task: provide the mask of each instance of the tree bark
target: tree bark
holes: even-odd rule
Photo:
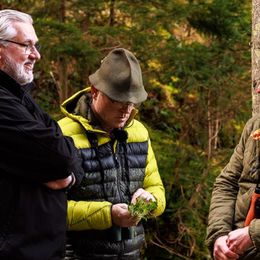
[[[68,91],[69,93],[68,86],[68,82],[67,67],[66,58],[64,57],[60,57],[58,60],[58,70],[59,78],[58,83],[59,81],[59,85],[58,94],[59,92],[60,103],[61,103],[68,98]],[[60,21],[63,23],[65,23],[66,17],[66,11],[65,0],[61,0],[60,3]]]
[[[65,20],[65,13],[66,9],[65,4],[65,0],[61,0],[60,5],[60,19],[64,24]]]
[[[252,36],[251,45],[252,49],[251,53],[252,57],[252,111],[253,115],[259,114],[260,110],[260,1],[258,0],[252,0]]]
[[[211,95],[210,90],[208,90],[208,94],[207,107],[207,114],[208,130],[208,150],[207,148],[208,160],[212,159],[211,158],[212,152],[212,142],[213,130],[212,123],[213,119],[212,121],[211,106]]]
[[[115,23],[115,0],[111,0],[110,3],[110,14],[109,23],[111,27],[113,27]]]
[[[61,103],[67,99],[69,94],[68,85],[68,80],[67,69],[66,58],[64,58],[60,57],[58,61],[58,69],[59,79],[58,83],[59,83],[58,91],[60,102]]]

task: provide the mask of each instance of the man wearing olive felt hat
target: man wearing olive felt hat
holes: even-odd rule
[[[141,249],[145,241],[143,225],[138,217],[133,217],[128,210],[128,205],[141,198],[148,202],[156,200],[157,206],[151,213],[152,217],[159,216],[165,209],[165,191],[159,173],[148,132],[142,123],[133,118],[137,112],[136,106],[148,98],[143,85],[141,69],[138,61],[131,51],[121,48],[117,48],[109,53],[103,60],[98,70],[93,74],[89,76],[91,87],[81,90],[62,104],[62,112],[67,116],[59,122],[64,134],[72,137],[82,157],[85,176],[80,187],[69,192],[68,211],[68,240],[74,252],[71,253],[72,259],[108,259],[139,259]]]
[[[147,92],[145,90],[143,85],[142,74],[140,66],[138,61],[134,55],[129,51],[121,48],[111,51],[103,60],[99,69],[93,74],[88,77],[91,83],[95,88],[104,93],[109,97],[113,99],[121,102],[125,102],[140,103],[146,100],[147,96]]]

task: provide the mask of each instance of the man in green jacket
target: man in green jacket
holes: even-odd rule
[[[230,161],[217,178],[213,190],[208,221],[207,236],[206,242],[216,260],[235,259],[260,259],[260,220],[257,215],[257,209],[251,200],[252,196],[256,196],[259,188],[260,172],[259,154],[260,118],[255,116],[248,121],[244,129],[239,143],[235,149]],[[248,222],[249,209],[256,210]]]
[[[89,77],[91,87],[81,90],[62,104],[62,111],[66,116],[59,123],[65,136],[71,136],[82,157],[85,176],[80,187],[70,191],[68,206],[68,237],[74,251],[76,259],[139,259],[140,250],[144,243],[144,230],[139,218],[131,215],[128,209],[128,205],[142,198],[146,203],[156,202],[157,206],[150,214],[155,217],[163,213],[165,206],[165,191],[160,177],[148,132],[142,123],[134,118],[137,112],[136,107],[148,97],[144,88],[140,66],[138,61],[132,53],[122,48],[118,48],[110,52],[103,60],[99,69]]]

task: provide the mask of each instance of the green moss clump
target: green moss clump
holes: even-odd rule
[[[145,219],[146,221],[148,217],[152,216],[151,212],[156,209],[157,205],[157,202],[155,201],[147,201],[141,198],[140,198],[138,199],[137,199],[135,204],[130,204],[128,208],[129,211],[131,215],[140,219]]]

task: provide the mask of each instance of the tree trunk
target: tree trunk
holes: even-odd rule
[[[212,93],[212,91],[210,90],[208,90],[207,101],[207,113],[208,141],[208,145],[207,149],[208,159],[209,161],[212,157],[213,151],[217,149],[219,130],[220,130],[220,116],[218,111],[214,102],[215,99],[216,101],[216,94]]]
[[[68,82],[67,67],[66,58],[62,57],[61,56],[58,60],[58,70],[59,78],[58,82],[59,84],[58,94],[59,92],[60,103],[61,103],[68,98],[68,91],[69,93],[68,86]],[[66,14],[65,0],[61,0],[60,3],[60,21],[65,24]]]
[[[67,69],[66,59],[65,59],[61,57],[58,61],[58,72],[59,76],[58,87],[58,91],[60,104],[61,103],[67,99],[69,94],[68,86],[68,82]]]
[[[252,107],[253,115],[259,114],[260,110],[260,1],[258,0],[252,0],[252,45],[251,43],[252,49]]]
[[[81,22],[81,28],[83,32],[84,35],[86,36],[88,33],[89,29],[89,25],[90,21],[89,20],[90,14],[89,12],[85,12],[84,15],[84,17]]]
[[[212,137],[213,135],[212,120],[211,108],[210,105],[211,107],[210,100],[210,90],[208,93],[208,103],[207,114],[208,130],[208,150],[207,148],[208,160],[212,159],[211,158],[212,152]]]
[[[65,4],[65,0],[61,0],[60,5],[60,19],[64,24],[65,20],[65,10],[66,12]]]
[[[115,23],[115,0],[111,0],[110,3],[110,12],[109,23],[111,27],[113,27]]]

